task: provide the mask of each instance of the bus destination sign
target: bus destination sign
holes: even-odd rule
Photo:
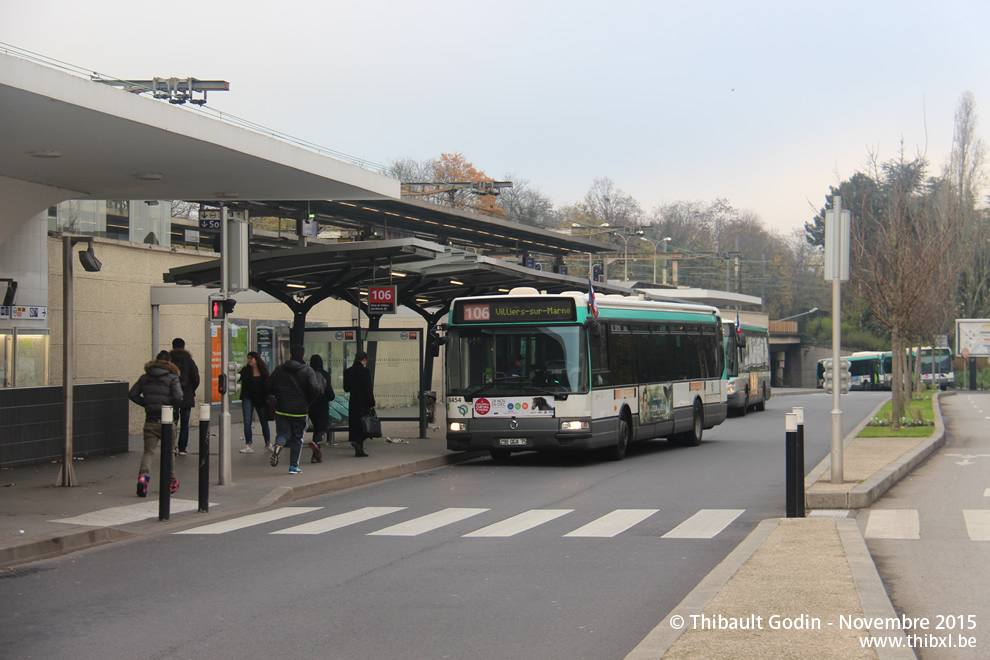
[[[568,297],[552,300],[545,298],[537,299],[517,298],[513,297],[482,300],[463,300],[456,303],[454,316],[455,322],[469,324],[556,322],[572,322],[576,320],[575,299]]]

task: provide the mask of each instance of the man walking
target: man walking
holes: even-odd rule
[[[182,400],[182,392],[176,366],[169,362],[169,352],[162,350],[156,359],[145,364],[144,368],[145,372],[132,387],[129,392],[129,399],[144,408],[146,415],[143,431],[144,449],[139,468],[137,491],[138,497],[146,497],[150,479],[150,470],[155,450],[161,437],[161,411],[164,406],[178,405]],[[171,477],[170,492],[175,493],[179,485],[173,471]],[[171,451],[171,447],[163,447],[162,452]]]
[[[290,451],[289,475],[301,474],[298,465],[302,447],[302,441],[306,426],[306,418],[309,408],[321,393],[315,371],[305,363],[305,352],[303,346],[293,344],[290,348],[290,359],[277,367],[266,382],[266,393],[276,396],[276,413],[275,417],[276,437],[270,462],[273,467],[278,466],[281,450],[288,444]]]
[[[187,455],[187,451],[189,435],[189,426],[191,409],[195,404],[195,392],[200,383],[200,375],[199,370],[192,356],[185,348],[185,341],[181,338],[175,338],[172,342],[172,350],[170,354],[170,361],[179,369],[179,377],[183,395],[182,401],[179,407],[179,430],[177,446],[177,453],[182,456]]]

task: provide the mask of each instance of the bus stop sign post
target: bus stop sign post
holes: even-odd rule
[[[832,281],[832,365],[840,366],[841,326],[841,281],[849,279],[849,257],[851,216],[849,211],[842,210],[842,196],[833,196],[833,209],[826,212],[825,225],[825,252],[824,269],[825,281]],[[843,448],[842,444],[843,416],[840,403],[840,388],[837,383],[832,384],[833,407],[831,414],[831,481],[834,485],[843,483]],[[838,369],[833,369],[833,374],[837,373]]]

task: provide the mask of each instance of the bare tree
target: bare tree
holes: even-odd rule
[[[958,237],[960,215],[951,195],[946,194],[946,179],[925,181],[926,161],[920,156],[910,160],[904,156],[903,144],[899,157],[881,164],[874,152],[870,155],[867,174],[873,182],[874,188],[863,190],[861,198],[848,200],[855,218],[851,238],[851,283],[867,301],[874,315],[891,333],[892,352],[893,424],[898,427],[904,411],[904,361],[906,340],[920,333],[918,321],[938,297],[950,297],[957,262],[948,258]]]
[[[505,213],[508,220],[528,225],[546,228],[558,226],[561,220],[560,215],[554,208],[552,200],[537,189],[531,186],[528,180],[506,174],[502,179],[513,183],[512,188],[503,188],[497,198],[497,204]]]
[[[612,227],[633,227],[640,224],[642,212],[638,203],[634,198],[618,189],[609,177],[595,179],[584,199],[584,203],[590,216],[598,224],[607,223]]]
[[[960,317],[985,317],[990,311],[990,223],[985,213],[978,208],[981,194],[986,182],[984,169],[986,153],[986,146],[976,134],[978,122],[975,100],[972,93],[967,91],[962,96],[956,108],[952,151],[947,167],[948,176],[964,217],[958,258],[963,265],[957,290],[959,298],[956,310]]]

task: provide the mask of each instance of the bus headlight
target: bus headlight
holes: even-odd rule
[[[460,422],[454,421],[449,423],[448,428],[449,432],[463,432],[467,431],[468,426],[466,422]]]
[[[731,381],[729,381],[727,385],[727,391],[730,395],[731,394],[735,392],[735,383]]]
[[[590,430],[590,422],[586,420],[570,420],[568,421],[562,421],[560,425],[560,431],[571,431]]]

